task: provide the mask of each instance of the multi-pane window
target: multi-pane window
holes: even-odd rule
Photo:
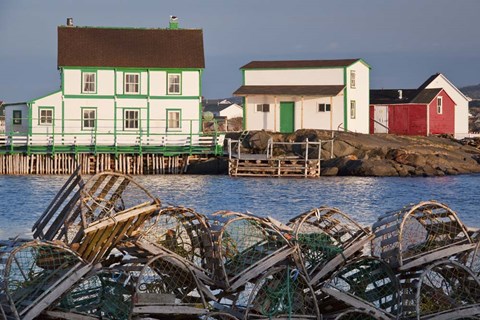
[[[356,75],[355,70],[351,70],[350,73],[350,86],[351,88],[355,88],[356,86]]]
[[[259,112],[270,112],[270,105],[268,104],[257,104],[256,107],[256,111]]]
[[[330,112],[331,110],[331,105],[329,104],[324,103],[320,103],[319,105],[318,103],[318,112]]]
[[[442,114],[443,112],[443,100],[441,96],[440,96],[438,97],[437,98],[437,114]]]
[[[83,109],[82,112],[82,128],[85,129],[93,129],[95,128],[96,118],[96,110],[94,109]]]
[[[181,92],[181,74],[168,74],[168,94],[180,94]]]
[[[82,75],[83,78],[82,93],[95,93],[96,91],[96,73],[92,72],[83,72]]]
[[[350,118],[352,119],[356,119],[356,102],[355,100],[351,100],[350,105]]]
[[[40,108],[39,111],[39,124],[44,125],[49,125],[53,124],[53,109]]]
[[[137,73],[126,73],[125,76],[125,93],[139,93],[139,86],[140,88],[139,81],[139,74]]]
[[[139,127],[139,111],[137,110],[125,110],[124,113],[124,129],[138,129]]]
[[[167,113],[167,128],[170,129],[176,129],[180,128],[180,111],[178,110],[168,110]]]
[[[13,110],[13,124],[16,125],[21,125],[22,121],[22,111],[20,110]]]

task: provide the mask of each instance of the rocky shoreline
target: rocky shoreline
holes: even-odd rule
[[[322,151],[321,176],[402,176],[438,176],[476,173],[480,173],[480,139],[472,139],[456,140],[449,136],[402,136],[386,134],[377,134],[373,135],[345,132],[334,132],[333,155],[330,154],[330,147],[325,147]],[[291,134],[282,134],[263,131],[251,132],[242,142],[241,153],[262,153],[265,149],[270,138],[275,142],[299,142],[307,140],[311,141],[328,140],[332,137],[332,131],[312,130],[300,130]],[[200,174],[226,173],[227,167],[226,159],[221,160],[212,160],[202,164],[192,165],[187,173]],[[283,146],[274,149],[274,156],[305,155],[305,150],[298,146]],[[309,147],[309,158],[316,158],[318,154],[318,149]],[[241,133],[229,133],[226,138],[237,139]]]

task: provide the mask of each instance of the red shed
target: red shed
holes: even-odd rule
[[[370,90],[370,133],[388,133],[405,135],[454,134],[455,118],[455,103],[447,93],[442,89],[419,89]]]

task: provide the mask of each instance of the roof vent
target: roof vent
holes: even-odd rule
[[[169,29],[174,30],[178,29],[178,17],[174,16],[170,16],[170,18]]]
[[[403,90],[398,90],[398,99],[402,100],[403,98]]]
[[[73,18],[67,18],[66,26],[67,25],[69,27],[73,27]]]

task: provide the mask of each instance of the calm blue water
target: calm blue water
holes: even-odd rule
[[[365,225],[371,225],[382,213],[400,208],[407,204],[427,200],[436,200],[446,204],[458,213],[463,222],[469,226],[480,227],[478,188],[480,184],[480,175],[470,175],[424,178],[323,177],[319,179],[233,178],[226,176],[143,176],[134,178],[159,197],[164,205],[183,205],[207,215],[218,210],[249,211],[258,215],[269,215],[283,221],[312,208],[324,205],[337,207]],[[30,228],[66,180],[67,176],[0,176],[0,240],[20,234],[23,236],[28,235]]]

